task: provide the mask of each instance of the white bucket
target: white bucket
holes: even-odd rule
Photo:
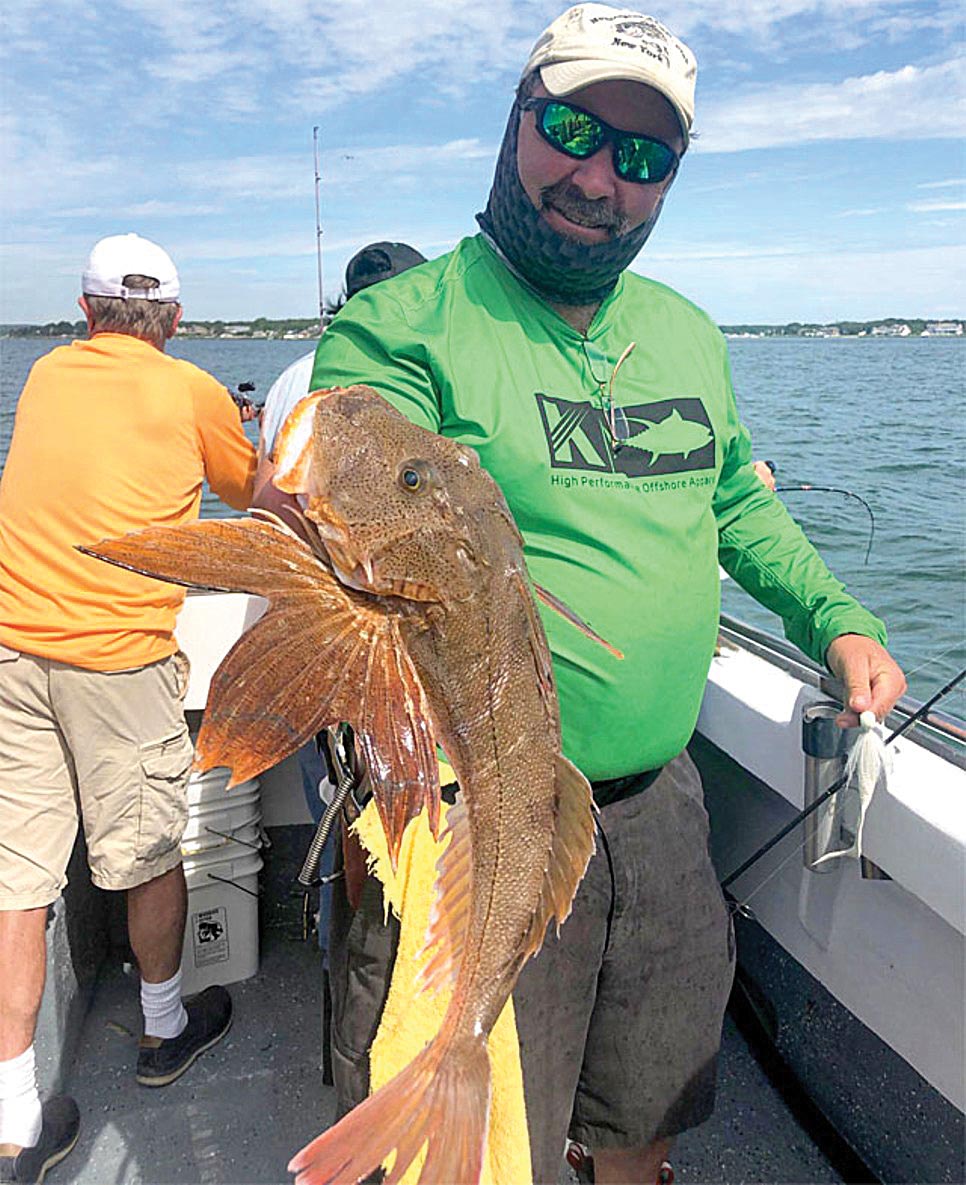
[[[241,856],[215,859],[210,852],[199,856],[185,855],[183,862],[188,891],[187,921],[182,959],[182,990],[185,995],[197,992],[212,984],[228,984],[251,977],[259,970],[257,874],[264,864],[258,851],[246,851]]]
[[[191,860],[195,866],[229,860],[238,860],[249,851],[256,851],[261,848],[263,843],[260,827],[260,820],[256,818],[246,824],[234,827],[232,833],[224,832],[201,836],[194,840],[182,842],[181,848],[183,860]]]
[[[244,781],[228,790],[227,786],[230,776],[230,770],[224,767],[217,767],[204,773],[193,772],[189,779],[187,793],[189,809],[203,803],[224,802],[244,797],[258,791],[259,783],[257,778]]]
[[[234,840],[258,845],[258,827],[261,817],[259,797],[256,789],[242,798],[202,804],[189,808],[188,819],[182,839],[182,853],[187,856],[203,850],[222,847]]]

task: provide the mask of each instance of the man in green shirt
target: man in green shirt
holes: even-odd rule
[[[725,342],[707,315],[670,289],[626,271],[643,245],[688,149],[697,65],[689,49],[653,17],[585,3],[565,12],[539,38],[523,71],[479,233],[446,255],[362,293],[338,316],[319,343],[312,387],[368,383],[415,422],[471,445],[501,486],[523,535],[530,573],[624,654],[622,662],[553,615],[544,616],[558,685],[565,753],[591,781],[601,813],[598,847],[566,925],[525,968],[514,993],[535,1181],[556,1181],[567,1136],[592,1148],[597,1182],[654,1182],[673,1137],[710,1115],[722,1016],[734,970],[727,913],[707,853],[707,823],[698,776],[684,750],[694,728],[716,636],[719,605],[718,561],[748,590],[783,617],[787,634],[814,659],[827,662],[849,689],[844,724],[868,707],[883,717],[905,688],[903,675],[883,647],[884,626],[845,592],[753,469],[749,437],[737,414]],[[367,892],[355,917],[344,900],[335,903],[331,947],[336,1082],[343,1111],[368,1090],[366,1058],[392,968],[394,929],[383,924],[379,894]]]

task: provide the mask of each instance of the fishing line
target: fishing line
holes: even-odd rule
[[[865,507],[870,519],[870,527],[866,553],[864,563],[868,565],[875,534],[875,517],[871,507],[865,499],[851,491],[844,488],[806,483],[776,486],[774,492],[819,492],[836,493],[855,500]]]
[[[778,843],[847,783],[850,777],[846,774],[834,782],[807,807],[800,812],[737,868],[719,883],[724,891],[739,877],[749,869]],[[889,735],[885,739],[884,744],[888,745],[909,730],[913,725],[926,716],[933,706],[954,689],[966,676],[966,667],[922,705]]]
[[[755,919],[755,911],[747,906],[750,899],[757,896],[766,885],[778,875],[786,864],[790,864],[803,853],[809,840],[807,836],[789,852],[751,891],[739,901],[732,898],[727,907],[735,914]],[[837,823],[847,800],[843,795],[842,799],[837,800],[832,809],[832,817],[829,821],[832,826]],[[725,885],[722,879],[722,890]]]
[[[965,643],[958,641],[951,646],[935,655],[926,659],[921,663],[907,671],[903,670],[907,679],[930,665],[939,661],[948,655],[962,648]]]

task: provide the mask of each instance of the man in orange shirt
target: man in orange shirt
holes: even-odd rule
[[[32,1043],[44,985],[46,908],[60,895],[80,818],[85,829],[92,879],[100,888],[126,891],[130,940],[140,968],[144,1028],[136,1079],[148,1087],[168,1084],[227,1032],[231,1021],[231,999],[221,986],[181,1003],[180,966],[187,898],[179,847],[187,816],[186,789],[193,752],[181,704],[187,676],[172,632],[184,590],[102,564],[75,548],[153,524],[177,524],[197,518],[204,479],[231,507],[245,509],[251,497],[256,458],[228,392],[211,375],[163,352],[181,317],[179,280],[172,261],[158,245],[132,234],[101,239],[90,254],[79,302],[88,320],[89,338],[54,350],[34,364],[19,401],[13,437],[0,488],[0,1182],[35,1182],[74,1146],[80,1121],[75,1101],[63,1095],[39,1102]]]

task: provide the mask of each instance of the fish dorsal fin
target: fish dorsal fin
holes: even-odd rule
[[[234,644],[213,676],[197,750],[198,768],[231,767],[231,786],[254,776],[293,753],[321,728],[347,721],[361,738],[394,868],[406,823],[426,806],[434,834],[438,831],[439,781],[429,706],[420,680],[399,636],[397,622],[376,599],[345,588],[302,540],[268,522],[241,520],[207,520],[178,527],[152,528],[85,549],[88,553],[143,573],[187,585],[255,593],[269,599],[268,611]]]
[[[539,903],[535,912],[522,957],[526,960],[540,949],[548,924],[555,919],[558,929],[569,915],[574,895],[595,849],[594,832],[594,807],[589,783],[576,767],[559,753],[555,760],[556,817],[548,864]]]
[[[461,798],[447,810],[446,823],[440,841],[448,841],[438,860],[435,895],[425,942],[418,960],[417,989],[433,994],[454,982],[461,962],[469,921],[472,881],[471,847],[468,811]]]

